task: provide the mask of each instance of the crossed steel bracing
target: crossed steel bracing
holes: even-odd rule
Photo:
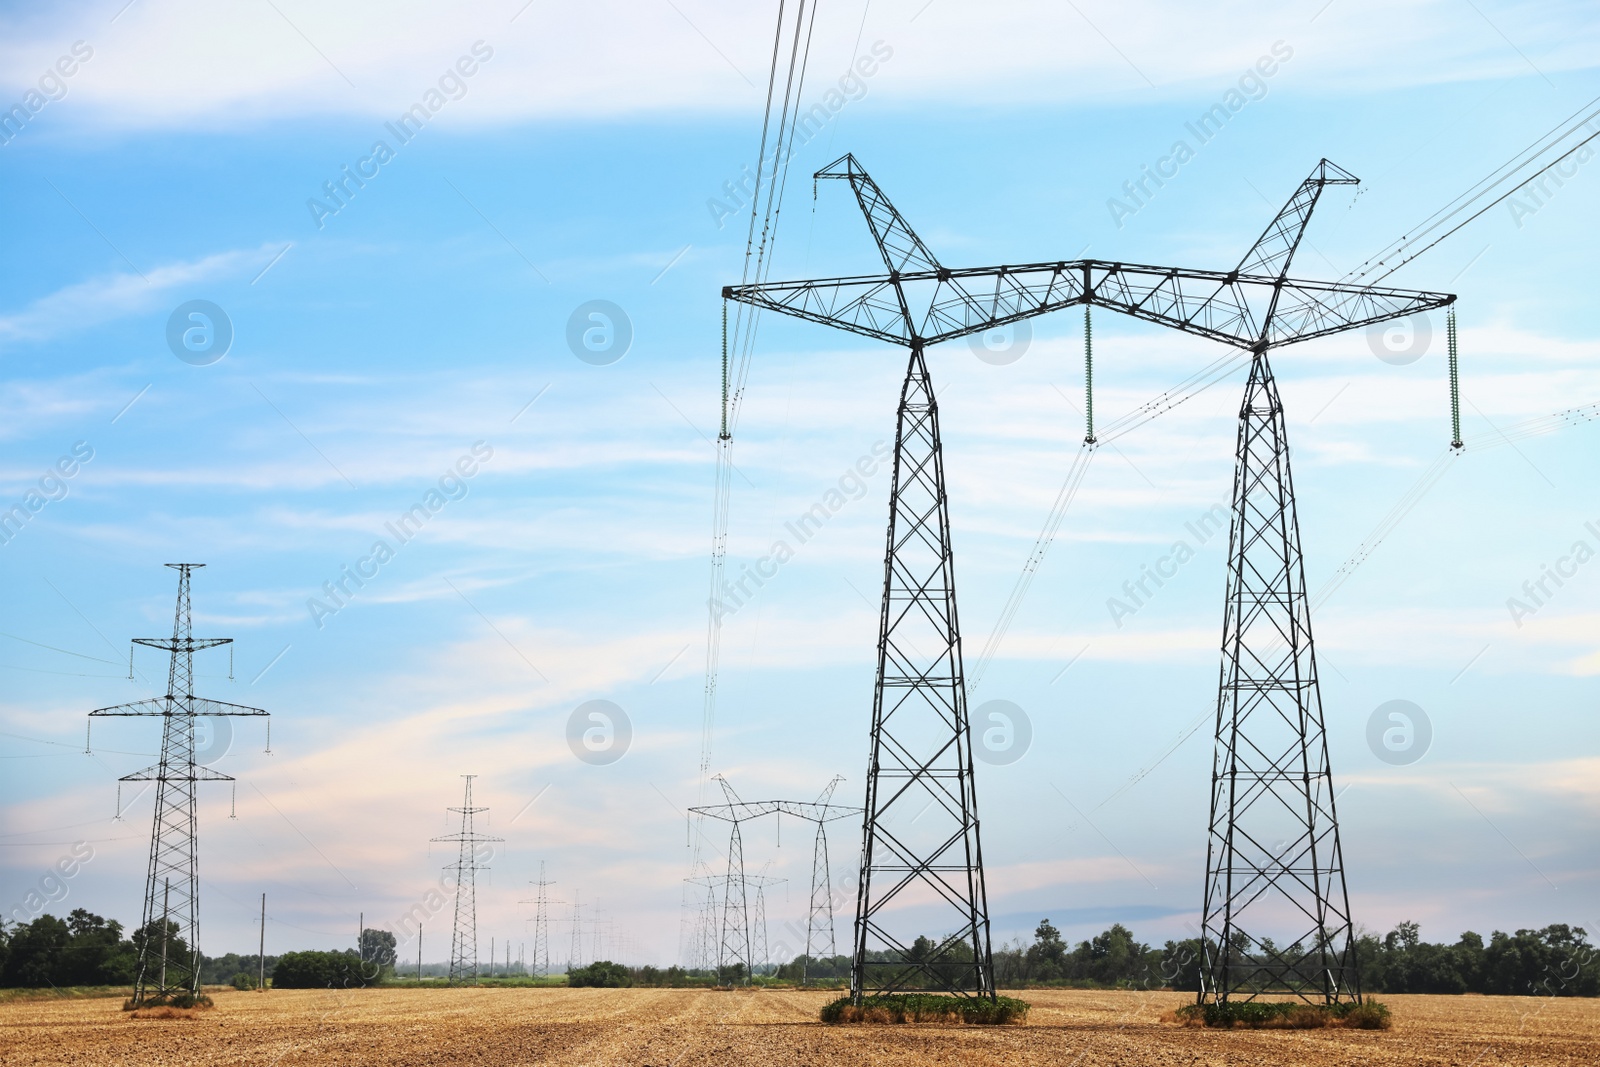
[[[455,871],[456,879],[454,918],[448,980],[453,983],[470,981],[475,984],[478,977],[475,888],[477,871],[490,869],[480,862],[479,844],[502,842],[503,838],[476,832],[475,815],[488,811],[488,807],[475,807],[472,802],[472,781],[477,775],[461,775],[465,781],[463,806],[446,808],[448,812],[461,814],[461,828],[457,833],[433,838],[433,842],[449,842],[458,844],[457,861],[443,868]]]
[[[715,949],[704,953],[706,960],[714,959],[719,974],[726,966],[743,963],[746,982],[768,960],[764,888],[781,880],[746,874],[741,825],[755,818],[788,816],[815,824],[812,879],[809,897],[805,955],[807,962],[825,945],[829,957],[836,951],[826,833],[826,823],[861,814],[861,809],[828,803],[842,777],[833,778],[814,802],[778,800],[743,801],[723,775],[715,776],[728,803],[690,808],[690,812],[731,824],[725,874],[690,877],[687,882],[707,888],[703,926]]]
[[[920,986],[971,995],[993,995],[993,975],[936,403],[923,356],[925,347],[1083,303],[1246,349],[1253,358],[1241,420],[1205,896],[1203,998],[1286,992],[1323,999],[1357,996],[1349,920],[1281,410],[1267,357],[1270,349],[1450,305],[1452,294],[1290,278],[1288,271],[1324,187],[1358,180],[1326,160],[1320,161],[1237,266],[1223,272],[1085,259],[973,268],[941,266],[853,156],[846,155],[814,175],[849,182],[887,268],[886,274],[724,287],[723,297],[909,348],[910,358],[899,405],[851,987],[853,996]],[[945,917],[935,938],[914,940],[891,922],[887,905],[930,904],[916,913]],[[1285,948],[1250,932],[1269,928],[1308,932]],[[1281,836],[1263,838],[1270,813],[1300,812]],[[1263,735],[1271,716],[1284,723],[1290,743]]]
[[[141,921],[133,1000],[135,1005],[162,1001],[184,993],[197,994],[200,988],[199,905],[196,784],[205,781],[235,781],[232,777],[196,762],[195,719],[201,717],[269,716],[265,710],[197,697],[193,693],[193,652],[232,643],[232,639],[192,637],[190,586],[191,573],[205,564],[166,564],[180,572],[172,638],[135,638],[132,643],[170,652],[167,691],[164,696],[90,711],[90,717],[159,716],[164,721],[159,764],[122,777],[119,782],[156,782],[155,807]],[[178,952],[175,942],[181,941],[186,950]]]

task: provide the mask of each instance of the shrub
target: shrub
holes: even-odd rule
[[[896,1024],[922,1022],[988,1025],[1023,1024],[1031,1006],[1025,1001],[1009,997],[983,998],[965,998],[939,994],[919,993],[869,996],[857,1004],[847,997],[829,1003],[821,1010],[821,1020],[827,1024],[878,1023]]]
[[[148,997],[137,1004],[131,997],[124,1002],[123,1010],[138,1014],[149,1012],[141,1017],[163,1018],[192,1017],[185,1015],[179,1015],[170,1009],[176,1009],[187,1012],[197,1009],[208,1009],[214,1006],[211,998],[207,994],[183,991],[163,996]]]
[[[230,982],[234,989],[244,991],[253,990],[258,987],[258,976],[242,971],[234,974]]]
[[[575,987],[602,987],[611,988],[628,987],[633,984],[627,968],[610,961],[598,961],[588,966],[571,969],[567,974],[568,985]]]
[[[286,952],[278,960],[272,979],[273,988],[343,988],[376,985],[382,971],[374,964],[364,964],[353,950],[341,952],[325,951]]]
[[[1281,1029],[1349,1028],[1358,1029],[1389,1029],[1392,1024],[1389,1008],[1379,1002],[1369,999],[1361,1003],[1348,1002],[1330,1005],[1315,1005],[1297,1001],[1234,1001],[1185,1005],[1173,1012],[1173,1019],[1184,1024],[1220,1028]]]

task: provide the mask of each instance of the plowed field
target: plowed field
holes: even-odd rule
[[[1600,1001],[1572,999],[1384,996],[1398,1020],[1392,1031],[1205,1031],[1162,1023],[1161,1014],[1189,999],[1183,994],[1028,990],[1035,1011],[1026,1026],[995,1028],[931,1026],[827,1027],[816,1021],[818,1008],[835,994],[775,991],[741,993],[634,989],[602,990],[553,988],[226,992],[215,993],[216,1008],[194,1019],[129,1019],[116,999],[14,1001],[0,1005],[0,1062],[6,1066],[282,1065],[514,1065],[716,1067],[807,1065],[1119,1065],[1246,1065],[1250,1067],[1421,1064],[1455,1067],[1546,1065],[1592,1066],[1600,1061]]]

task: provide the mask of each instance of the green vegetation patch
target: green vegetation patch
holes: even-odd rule
[[[627,968],[611,961],[598,961],[585,967],[570,968],[567,974],[567,985],[575,987],[625,988],[633,985],[632,976]]]
[[[209,1009],[215,1006],[212,1000],[207,994],[184,991],[168,995],[148,997],[137,1003],[130,997],[123,1004],[123,1011],[140,1012],[155,1009],[167,1008],[188,1011],[198,1009]]]
[[[1187,1025],[1221,1028],[1269,1029],[1316,1029],[1320,1028],[1389,1029],[1393,1022],[1387,1005],[1368,999],[1359,1004],[1351,1002],[1329,1005],[1314,1005],[1301,1002],[1236,1001],[1185,1005],[1173,1013],[1174,1020]]]
[[[928,993],[868,996],[857,1004],[847,997],[831,1002],[821,1010],[821,1020],[828,1024],[859,1024],[944,1023],[982,1025],[1023,1024],[1032,1005],[1019,999],[1006,997],[988,998],[968,998]]]

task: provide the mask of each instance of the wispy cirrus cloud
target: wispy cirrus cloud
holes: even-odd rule
[[[139,273],[114,273],[71,284],[37,299],[18,311],[0,314],[0,345],[41,341],[151,309],[173,288],[203,281],[209,282],[236,276],[265,265],[283,246],[283,242],[270,242],[257,248],[228,250],[192,260],[163,264]]]

